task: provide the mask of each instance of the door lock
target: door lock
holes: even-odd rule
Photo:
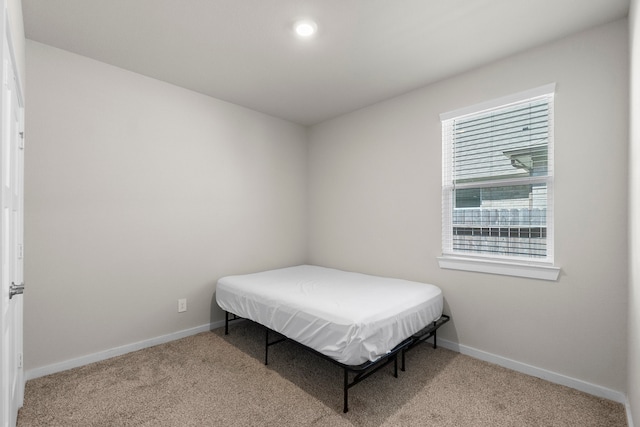
[[[24,283],[19,284],[21,285],[16,285],[13,281],[12,283],[9,290],[9,298],[11,299],[13,296],[23,294],[24,290]]]

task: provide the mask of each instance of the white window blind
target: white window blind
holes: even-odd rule
[[[443,255],[483,257],[521,262],[553,263],[553,110],[554,86],[550,85],[489,103],[442,115],[443,155]]]

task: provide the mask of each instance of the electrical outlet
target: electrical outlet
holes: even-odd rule
[[[187,299],[179,299],[178,302],[178,313],[187,311]]]

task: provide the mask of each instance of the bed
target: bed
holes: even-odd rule
[[[390,363],[394,363],[397,378],[398,354],[402,355],[402,371],[405,367],[404,353],[427,338],[436,337],[436,330],[450,318],[442,314],[443,300],[441,289],[433,285],[398,279],[374,276],[311,265],[302,265],[256,273],[223,277],[217,283],[216,302],[226,312],[225,333],[229,332],[229,321],[240,318],[249,319],[265,327],[265,364],[268,364],[268,347],[288,339],[344,368],[344,412],[348,411],[348,389]],[[278,339],[271,341],[269,332],[277,332]],[[355,378],[350,379],[350,373],[355,373]]]

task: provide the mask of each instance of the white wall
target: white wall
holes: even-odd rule
[[[623,395],[626,389],[627,288],[628,56],[627,20],[622,20],[512,57],[315,126],[309,130],[310,203],[310,261],[315,264],[434,283],[442,287],[452,323],[443,327],[442,337],[462,345],[590,383]],[[556,217],[556,260],[562,271],[558,282],[551,282],[439,269],[435,258],[441,253],[441,113],[553,82],[557,83],[555,111]]]
[[[640,164],[640,1],[632,0],[629,17],[631,68],[631,107],[630,118],[631,129],[629,162],[630,186],[629,196],[630,204],[629,214],[630,222],[630,249],[629,258],[630,262],[629,295],[629,316],[628,325],[629,329],[628,342],[628,397],[632,415],[635,425],[640,424],[640,172],[638,168]]]
[[[224,317],[212,300],[217,279],[221,276],[302,263],[306,260],[307,152],[306,131],[303,127],[28,40],[27,45],[27,148],[25,216],[26,227],[25,362],[27,371],[220,320]],[[188,298],[188,312],[177,314],[177,299]]]

